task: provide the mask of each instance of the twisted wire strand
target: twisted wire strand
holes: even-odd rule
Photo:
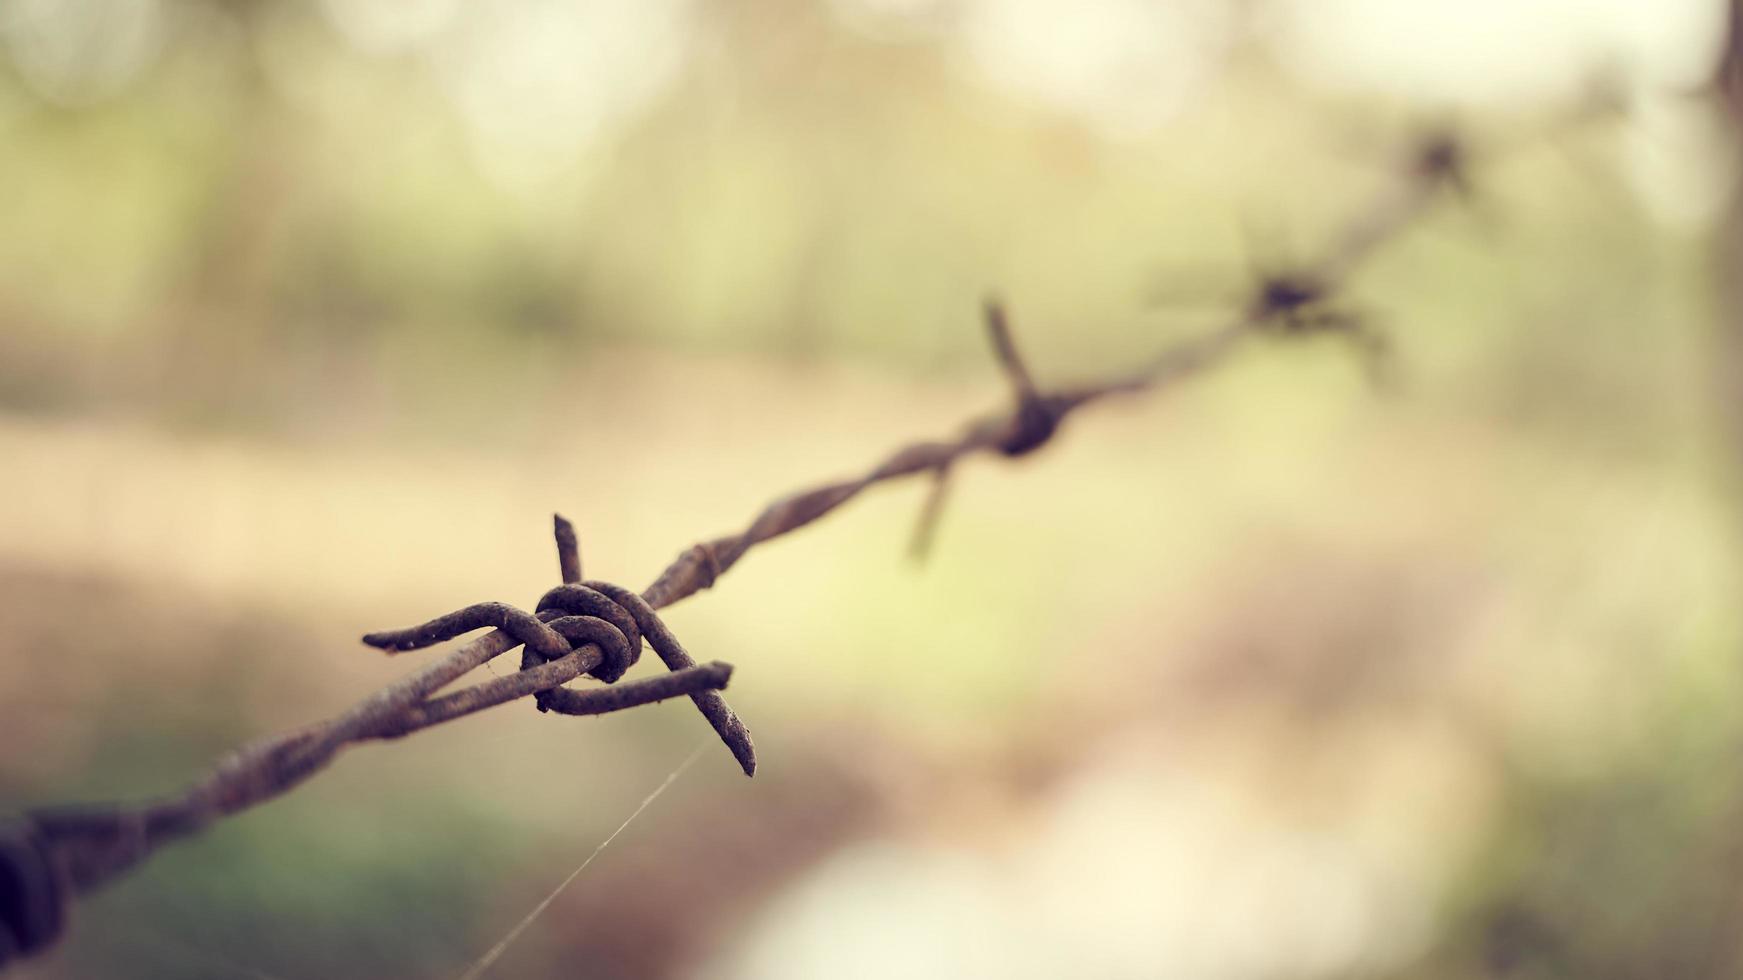
[[[694,544],[679,554],[640,595],[607,583],[585,583],[626,617],[607,612],[605,605],[571,609],[554,603],[530,613],[504,603],[482,603],[406,630],[370,634],[365,641],[392,652],[421,648],[479,629],[490,629],[334,717],[296,732],[259,739],[232,752],[182,793],[147,803],[37,809],[0,830],[0,963],[49,948],[63,932],[70,900],[124,873],[160,846],[199,832],[219,819],[288,792],[328,764],[345,745],[406,735],[523,697],[534,696],[540,709],[569,714],[596,714],[684,695],[691,698],[749,775],[757,764],[748,732],[720,695],[733,671],[726,663],[697,664],[654,613],[710,586],[756,545],[814,522],[876,484],[918,474],[934,478],[916,541],[930,539],[954,464],[971,455],[1026,456],[1053,440],[1071,413],[1090,404],[1165,389],[1219,364],[1253,337],[1334,333],[1352,337],[1358,349],[1384,351],[1384,338],[1334,301],[1359,263],[1421,216],[1444,190],[1468,194],[1470,153],[1463,140],[1450,132],[1419,141],[1401,169],[1405,180],[1356,217],[1318,262],[1255,282],[1251,298],[1230,323],[1163,352],[1135,371],[1080,385],[1041,390],[1014,345],[1002,305],[991,300],[984,311],[995,355],[1015,394],[1011,409],[972,420],[953,437],[917,442],[897,449],[862,474],[784,496],[766,506],[742,531]],[[562,686],[586,673],[613,682],[634,662],[639,650],[628,625],[649,641],[671,672],[659,677],[579,691]],[[438,697],[436,692],[517,645],[525,648],[521,671]],[[554,528],[564,586],[581,584],[581,563],[573,525],[558,516]]]

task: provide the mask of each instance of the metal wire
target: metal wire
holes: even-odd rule
[[[1418,139],[1393,185],[1355,219],[1317,262],[1256,278],[1238,312],[1222,327],[1164,352],[1136,371],[1084,384],[1048,389],[1038,383],[1018,350],[1003,304],[989,299],[984,312],[994,354],[1013,391],[1009,408],[968,422],[955,436],[904,445],[858,476],[802,489],[771,502],[740,532],[691,545],[640,594],[606,582],[583,582],[574,526],[557,515],[554,529],[563,584],[546,593],[531,613],[504,603],[479,603],[408,629],[367,634],[365,643],[392,652],[423,648],[483,627],[491,630],[361,701],[335,718],[238,748],[182,793],[155,802],[35,810],[0,828],[0,964],[50,948],[63,934],[72,899],[114,879],[166,844],[198,833],[220,819],[284,794],[329,764],[346,745],[400,737],[531,695],[541,712],[596,714],[689,695],[748,776],[757,765],[749,733],[720,695],[733,670],[727,663],[696,664],[655,612],[710,587],[753,548],[828,515],[874,485],[911,476],[933,477],[915,544],[923,552],[941,513],[948,476],[964,458],[982,454],[1011,459],[1029,455],[1055,439],[1070,415],[1092,404],[1167,388],[1221,363],[1244,342],[1260,337],[1341,336],[1371,363],[1385,356],[1384,338],[1342,302],[1343,287],[1360,261],[1405,229],[1446,191],[1467,192],[1470,147],[1448,130]],[[436,692],[517,645],[524,649],[521,670],[444,696]],[[670,670],[656,678],[616,683],[635,662],[645,639]],[[576,691],[564,686],[588,673],[606,686]]]

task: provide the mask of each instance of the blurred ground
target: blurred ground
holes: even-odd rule
[[[1444,206],[1365,267],[1350,298],[1393,338],[1397,382],[1377,390],[1338,342],[1256,343],[1228,365],[1163,395],[1089,410],[1035,457],[960,472],[929,562],[905,558],[922,488],[889,488],[762,550],[668,617],[694,654],[738,665],[728,697],[755,731],[764,768],[746,782],[715,745],[603,853],[499,963],[497,976],[1693,977],[1734,975],[1743,916],[1735,483],[1714,407],[1708,245],[1728,162],[1679,83],[1711,70],[1713,17],[1669,17],[1619,56],[1636,101],[1629,118],[1566,128],[1607,14],[1528,3],[1517,27],[1568,22],[1565,79],[1509,78],[1501,106],[1370,87],[1326,68],[1314,25],[1273,4],[1274,34],[1245,35],[1240,5],[1088,4],[653,4],[520,4],[496,21],[443,4],[356,4],[147,4],[137,23],[91,1],[0,4],[0,181],[0,605],[0,801],[14,805],[144,796],[176,787],[234,744],[331,714],[403,672],[355,639],[484,598],[527,604],[554,581],[549,512],[576,519],[588,573],[640,587],[690,542],[740,526],[774,495],[860,467],[1006,399],[975,319],[980,296],[1000,292],[1043,384],[1125,370],[1233,307],[1152,302],[1238,293],[1250,269],[1307,257],[1391,180],[1396,153],[1422,125],[1453,120],[1477,148],[1475,201]],[[552,719],[519,704],[348,756],[305,788],[166,853],[81,908],[67,944],[20,976],[413,976],[458,974],[595,848],[708,733],[686,704],[593,719]],[[1386,18],[1353,1],[1325,17],[1372,28]],[[1478,48],[1483,71],[1504,77],[1507,51]]]

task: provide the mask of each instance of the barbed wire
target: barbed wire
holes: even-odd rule
[[[142,804],[85,805],[32,810],[0,827],[0,965],[51,948],[64,933],[72,900],[127,872],[163,845],[197,834],[227,816],[285,794],[324,768],[349,744],[398,738],[530,695],[539,711],[583,715],[616,711],[683,696],[690,697],[748,776],[757,765],[751,735],[722,697],[734,669],[723,662],[696,663],[656,613],[711,586],[757,545],[805,527],[878,484],[923,475],[932,480],[915,533],[915,552],[923,555],[942,511],[952,471],[965,458],[983,454],[1014,459],[1032,454],[1054,439],[1069,416],[1089,405],[1164,389],[1218,365],[1250,338],[1328,335],[1345,338],[1372,367],[1381,365],[1390,350],[1383,335],[1343,302],[1344,287],[1362,261],[1409,226],[1446,192],[1468,195],[1473,147],[1453,129],[1444,127],[1415,138],[1391,185],[1353,219],[1317,261],[1254,276],[1235,315],[1221,326],[1169,348],[1135,371],[1073,386],[1043,387],[1020,353],[1003,303],[989,298],[983,310],[995,360],[1012,390],[1010,407],[969,421],[954,437],[910,443],[889,454],[863,474],[790,493],[768,504],[741,532],[696,543],[681,553],[639,594],[610,582],[584,581],[574,526],[558,514],[553,524],[562,583],[542,596],[531,613],[500,601],[476,604],[411,628],[367,634],[363,642],[391,653],[424,648],[483,628],[491,630],[360,701],[334,719],[244,745],[219,761],[208,774],[178,795]],[[516,646],[523,649],[521,670],[440,697],[437,692]],[[618,682],[637,660],[644,641],[653,647],[669,672],[643,680]],[[607,685],[578,691],[565,686],[586,674]]]

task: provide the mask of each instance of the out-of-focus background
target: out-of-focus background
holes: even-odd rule
[[[1379,388],[1337,339],[1262,342],[1166,394],[1087,410],[1036,456],[964,466],[925,564],[904,556],[924,489],[892,486],[761,550],[668,618],[696,655],[738,665],[728,697],[755,731],[764,769],[748,782],[713,744],[507,950],[494,975],[605,977],[1732,977],[1743,971],[1743,726],[1734,404],[1743,376],[1728,369],[1743,310],[1728,293],[1735,147],[1720,66],[1729,35],[1723,0],[508,0],[4,0],[0,16],[0,800],[7,808],[168,792],[241,742],[328,716],[406,671],[355,639],[486,598],[528,604],[557,578],[548,514],[575,518],[589,574],[640,587],[688,543],[739,527],[768,500],[1006,402],[976,311],[997,292],[1043,385],[1121,373],[1229,318],[1255,274],[1310,259],[1401,179],[1400,155],[1429,128],[1466,140],[1472,185],[1381,248],[1340,299],[1390,338],[1394,368]],[[360,746],[302,789],[171,849],[79,908],[68,939],[21,977],[451,977],[495,943],[710,735],[683,701],[590,720],[542,716],[521,702],[396,743]]]

